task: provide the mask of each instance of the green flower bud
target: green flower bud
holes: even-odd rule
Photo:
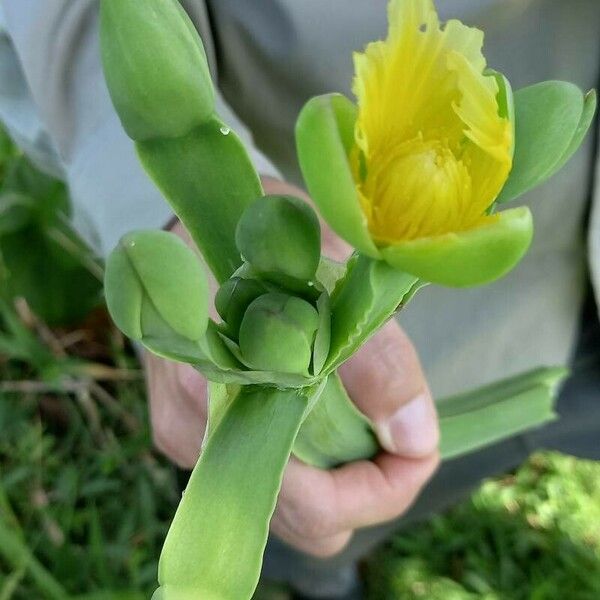
[[[261,296],[250,304],[241,323],[239,334],[239,347],[244,360],[255,369],[283,373],[306,374],[311,363],[313,343],[319,324],[319,316],[317,310],[309,303],[299,298],[281,293],[269,293]]]
[[[129,136],[137,141],[160,137],[172,138],[182,136],[204,122],[214,112],[214,93],[205,53],[199,36],[189,18],[177,0],[101,0],[101,49],[106,79],[113,103]]]
[[[194,341],[201,339],[205,334],[208,322],[208,285],[206,277],[196,255],[174,234],[162,231],[138,231],[125,235],[107,260],[105,275],[105,292],[109,311],[116,325],[128,336],[133,339],[179,336]]]
[[[306,282],[314,278],[320,259],[320,226],[316,214],[304,201],[290,196],[266,196],[256,201],[246,209],[238,224],[236,234],[236,243],[243,256],[257,272],[266,278],[285,285],[299,281]]]
[[[237,277],[233,277],[224,283],[218,291],[215,297],[215,306],[218,313],[226,324],[229,335],[237,339],[237,337],[242,320],[249,304],[267,291],[261,283],[252,279],[245,279]]]

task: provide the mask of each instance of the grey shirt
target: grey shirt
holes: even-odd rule
[[[169,208],[145,176],[111,106],[101,72],[97,35],[98,0],[2,0],[6,33],[0,43],[0,117],[39,164],[67,179],[76,203],[76,226],[105,254],[126,230],[161,226],[169,219]],[[529,255],[513,273],[492,285],[465,291],[430,287],[421,293],[400,318],[416,344],[436,394],[448,394],[541,364],[565,364],[570,358],[585,286],[586,256],[590,259],[595,281],[600,282],[600,215],[593,214],[587,253],[583,225],[594,164],[592,135],[563,172],[523,199],[534,212],[537,234]],[[300,183],[293,138],[294,121],[304,101],[312,95],[336,90],[349,94],[352,75],[351,52],[386,34],[386,0],[181,0],[203,37],[221,93],[218,110],[243,137],[260,173],[283,173],[288,180]],[[488,63],[507,74],[515,89],[543,79],[567,79],[586,89],[596,86],[600,73],[600,1],[586,0],[438,0],[441,18],[456,17],[485,30]]]

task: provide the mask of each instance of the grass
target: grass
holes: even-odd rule
[[[178,501],[178,491],[172,467],[151,451],[143,384],[137,365],[118,345],[113,344],[114,365],[103,363],[104,356],[89,356],[79,366],[100,372],[105,380],[101,386],[91,377],[54,374],[50,380],[42,379],[23,361],[5,362],[0,369],[0,582],[0,600],[44,600],[114,590],[135,590],[135,595],[108,594],[105,598],[149,598],[155,587],[158,556],[168,525]],[[75,344],[74,348],[105,348],[106,340],[93,339],[98,333],[84,327],[75,332],[54,334],[55,345],[79,335],[86,343]],[[57,365],[65,364],[62,356],[57,358]],[[99,331],[112,331],[104,325]]]
[[[179,497],[175,472],[165,459],[152,452],[143,378],[136,361],[101,309],[76,328],[50,328],[32,313],[25,301],[11,297],[5,284],[11,271],[0,252],[0,443],[0,600],[148,600],[156,586],[157,559]],[[396,536],[365,563],[369,600],[427,599],[432,600],[594,600],[600,597],[600,465],[555,454],[537,454],[513,476],[484,483],[472,498],[452,511]],[[2,181],[11,179],[42,204],[52,183],[25,163],[0,129],[0,230],[14,234],[10,241],[19,247],[24,208],[14,205],[14,196],[2,195]],[[56,223],[52,219],[37,231],[41,259],[62,255],[82,248],[73,244],[46,252],[41,241]],[[52,298],[64,315],[71,315],[75,297],[55,279]],[[13,278],[12,287],[38,301],[48,295],[48,281],[43,281],[41,290],[28,287],[34,278]],[[255,600],[288,600],[286,591],[263,584]],[[11,274],[20,274],[27,265],[14,262]],[[65,282],[74,280],[73,265],[62,275]],[[93,269],[84,253],[74,261]]]
[[[486,482],[468,501],[442,516],[396,537],[369,560],[367,572],[370,600],[408,599],[447,600],[594,600],[600,598],[600,464],[553,453],[534,454],[513,476]]]
[[[122,339],[99,314],[75,331],[49,330],[30,317],[21,320],[31,335],[27,347],[45,346],[55,360],[54,368],[45,357],[43,374],[24,359],[0,361],[0,600],[59,600],[66,597],[93,600],[136,600],[150,597],[155,587],[157,557],[179,497],[173,468],[163,459],[152,452],[143,381],[134,358],[124,348]],[[600,464],[551,453],[534,455],[516,474],[486,482],[469,500],[447,513],[396,536],[368,560],[365,566],[369,600],[423,599],[434,600],[592,600],[600,597]],[[256,600],[287,600],[286,592],[263,585]]]

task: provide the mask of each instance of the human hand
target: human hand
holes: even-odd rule
[[[435,408],[415,350],[407,336],[395,321],[391,321],[354,356],[340,368],[341,377],[350,396],[359,409],[373,422],[383,451],[373,460],[357,461],[329,471],[308,466],[293,457],[287,468],[271,528],[274,533],[289,544],[312,555],[326,557],[341,551],[350,539],[355,529],[393,519],[406,511],[435,470],[438,463],[437,446],[439,435]],[[147,354],[146,367],[153,435],[156,446],[180,467],[191,468],[197,461],[206,426],[207,412],[207,385],[202,375],[188,365],[172,363]],[[323,231],[324,254],[342,261],[350,250],[325,225]],[[269,180],[264,182],[266,193],[304,195],[299,190],[281,182]],[[177,224],[173,230],[189,241],[181,225]]]

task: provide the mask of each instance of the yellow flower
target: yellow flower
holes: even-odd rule
[[[483,33],[454,20],[441,25],[432,0],[391,0],[389,7],[389,31],[387,39],[369,44],[363,53],[354,54],[355,76],[353,88],[359,107],[340,94],[330,94],[310,99],[299,116],[295,132],[300,164],[309,191],[329,225],[360,252],[427,281],[454,286],[465,286],[486,283],[508,272],[521,259],[531,242],[533,231],[531,213],[524,207],[492,214],[495,201],[511,173],[515,143],[513,97],[509,83],[501,74],[486,70],[486,61],[482,53]]]
[[[354,58],[356,74],[353,87],[359,109],[355,132],[356,145],[351,155],[353,174],[370,232],[378,244],[392,243],[471,229],[495,217],[484,215],[501,190],[511,170],[513,146],[513,129],[507,114],[502,116],[498,101],[499,88],[495,76],[484,74],[486,61],[482,53],[483,33],[454,19],[441,26],[432,0],[392,0],[389,5],[389,34],[387,39],[369,44],[364,53],[357,53]]]

